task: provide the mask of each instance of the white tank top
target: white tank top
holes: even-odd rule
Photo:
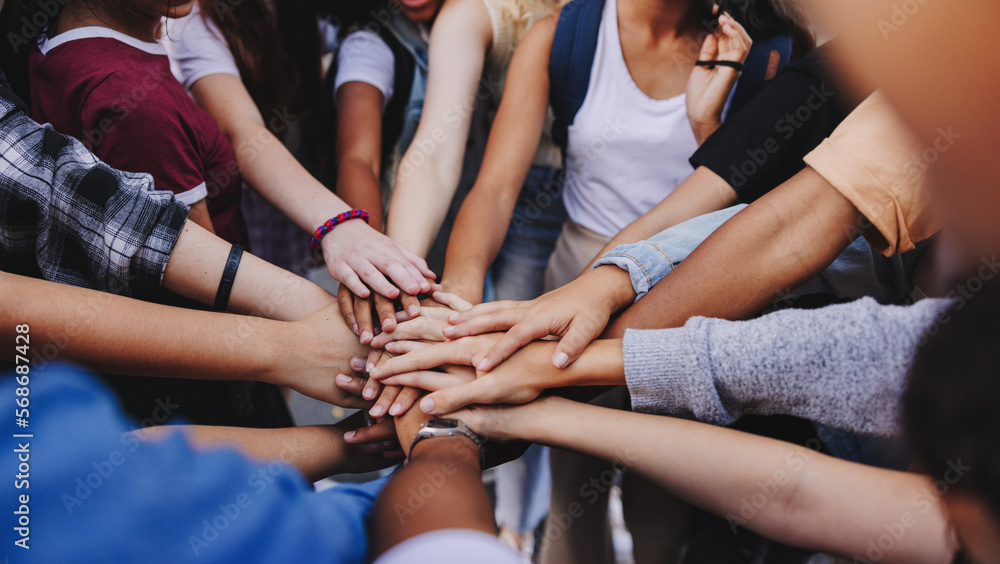
[[[699,148],[687,118],[684,94],[664,100],[655,100],[643,93],[633,80],[626,65],[619,36],[616,0],[607,0],[604,7],[589,88],[583,104],[568,131],[566,170],[565,202],[569,217],[578,224],[606,237],[612,237],[661,201],[694,171],[687,159]]]

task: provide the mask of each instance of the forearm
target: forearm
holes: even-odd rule
[[[634,411],[688,417],[718,425],[730,425],[746,414],[779,414],[795,416],[863,434],[898,435],[900,404],[914,355],[926,332],[933,327],[951,304],[946,300],[925,300],[911,307],[883,306],[870,299],[813,310],[785,310],[743,323],[693,317],[683,328],[628,332],[624,342],[625,368]]]
[[[334,302],[336,298],[315,284],[247,253],[243,254],[231,292],[228,310],[237,313],[260,315],[267,318],[288,321],[298,319]],[[163,285],[166,289],[206,305],[213,305],[230,250],[231,245],[189,221],[185,226],[164,271]]]
[[[233,146],[239,166],[239,173],[253,189],[281,211],[305,232],[310,234],[326,220],[350,208],[307,171],[272,132],[281,132],[301,117],[276,110],[274,116],[261,116],[256,106],[239,77],[223,74],[215,74],[200,79],[192,87],[192,95],[198,103],[219,122],[221,128]]]
[[[7,274],[0,274],[1,329],[6,335],[18,324],[30,324],[31,345],[36,351],[57,350],[59,358],[79,363],[97,371],[129,375],[215,379],[246,379],[266,381],[273,373],[275,361],[283,347],[291,347],[288,324],[262,319],[190,310],[143,302],[115,295]]]
[[[394,187],[388,216],[386,233],[419,256],[426,257],[446,217],[457,188],[462,165],[461,160],[445,165],[433,154],[428,156],[413,143],[401,161]],[[406,163],[415,160],[414,153],[421,154],[422,164],[418,166]],[[438,147],[434,153],[447,149]]]
[[[169,432],[185,432],[192,444],[203,449],[226,447],[234,447],[250,457],[261,461],[280,460],[294,466],[311,482],[323,479],[332,475],[354,471],[358,460],[366,457],[362,446],[345,444],[342,435],[353,427],[341,423],[336,425],[320,425],[270,429],[256,429],[237,427],[186,425],[153,427],[133,432],[142,440],[156,440]]]
[[[463,204],[457,216],[449,241],[442,280],[446,290],[457,294],[473,303],[481,302],[485,276],[502,246],[515,205],[517,192],[513,190],[502,190],[478,181]]]
[[[236,149],[241,175],[250,186],[306,233],[310,234],[326,220],[351,208],[308,172],[278,139],[261,123],[252,123],[237,129],[231,141]]]
[[[382,194],[379,177],[378,163],[368,163],[352,158],[345,158],[340,160],[338,170],[337,193],[344,201],[349,206],[356,209],[363,209],[369,212],[370,217],[369,224],[377,229],[381,230],[384,224]]]
[[[443,4],[431,30],[428,52],[428,75],[422,116],[413,141],[402,158],[398,168],[386,233],[420,257],[426,257],[446,217],[458,187],[474,112],[469,104],[478,104],[477,96],[482,80],[486,54],[492,42],[493,29],[489,13],[482,1],[456,0]]]
[[[819,454],[807,448],[731,430],[683,420],[611,410],[550,397],[531,417],[521,417],[512,423],[520,437],[554,447],[566,448],[615,462],[618,466],[643,473],[682,499],[772,539],[798,546],[842,555],[865,555],[870,540],[885,532],[884,524],[897,522],[907,513],[916,520],[908,535],[886,550],[886,562],[947,562],[947,522],[934,495],[921,513],[914,502],[915,496],[925,496],[931,483],[924,477],[858,465]],[[765,503],[750,502],[763,496]]]
[[[445,529],[471,529],[495,535],[495,520],[482,481],[479,449],[466,437],[424,439],[415,448],[407,465],[395,475],[378,498],[372,517],[372,555],[378,556],[399,543],[423,533]],[[433,495],[420,497],[419,505],[412,502],[413,491],[424,491],[428,486],[434,489]]]
[[[692,316],[739,319],[757,312],[778,299],[779,292],[793,288],[822,271],[849,245],[861,218],[852,204],[815,172],[807,168],[793,179],[754,203],[725,223],[702,243],[688,258],[645,297],[623,314],[604,335],[619,338],[626,328],[662,328],[682,326]]]
[[[623,350],[623,343],[621,339],[608,339],[593,341],[578,359],[568,367],[561,369],[555,367],[550,360],[556,349],[557,341],[536,341],[515,354],[510,361],[526,366],[532,366],[531,377],[542,389],[587,386],[617,386],[626,384]],[[517,360],[518,355],[525,355],[524,363]],[[502,364],[494,370],[503,370]]]

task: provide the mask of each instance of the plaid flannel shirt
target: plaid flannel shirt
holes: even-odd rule
[[[32,121],[27,115],[22,102],[6,86],[0,73],[0,270],[17,274],[124,295],[154,295],[160,292],[166,264],[188,215],[188,208],[175,200],[172,192],[155,190],[150,175],[118,171],[101,162],[78,141]]]

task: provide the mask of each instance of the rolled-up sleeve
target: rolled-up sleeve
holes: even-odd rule
[[[822,176],[860,211],[871,224],[857,226],[873,247],[888,256],[912,250],[915,244],[935,233],[940,228],[929,207],[927,168],[937,158],[930,152],[947,150],[947,146],[922,148],[881,92],[876,92],[856,108],[841,124],[828,139],[804,158],[805,162]],[[942,134],[944,144],[951,143],[957,137],[945,129]]]
[[[620,245],[604,255],[594,263],[594,268],[606,265],[614,265],[629,273],[637,301],[641,298],[693,252],[706,238],[737,213],[746,207],[745,203],[694,218],[667,229],[645,241],[630,244]]]
[[[167,262],[187,218],[188,209],[169,192],[154,190],[151,176],[117,171],[101,162],[78,141],[32,121],[17,105],[4,99],[0,104],[0,237],[0,267],[5,271],[125,295],[159,293]]]

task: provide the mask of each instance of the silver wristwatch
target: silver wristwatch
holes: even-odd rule
[[[479,450],[480,456],[481,468],[485,470],[485,453],[482,439],[471,430],[467,425],[460,421],[455,419],[440,418],[429,420],[421,425],[411,444],[408,454],[409,457],[417,443],[425,439],[440,437],[464,436],[472,440]]]

